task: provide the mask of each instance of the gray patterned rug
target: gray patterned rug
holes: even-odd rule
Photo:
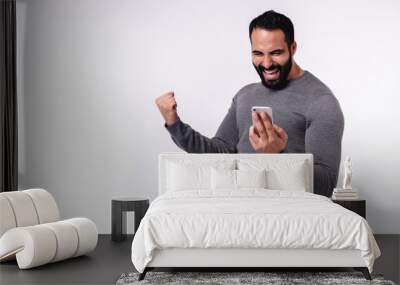
[[[365,279],[361,272],[157,272],[151,271],[146,274],[145,280],[138,281],[139,273],[125,273],[121,275],[116,284],[117,285],[155,284],[159,285],[170,284],[174,285],[195,284],[231,285],[236,284],[244,285],[249,284],[287,285],[298,284],[324,284],[335,285],[358,284],[364,284],[395,285],[394,281],[384,280],[383,275],[371,274],[373,280],[369,281]]]

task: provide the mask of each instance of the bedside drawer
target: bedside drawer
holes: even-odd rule
[[[342,206],[345,208],[354,212],[366,219],[366,200],[334,200],[332,199],[333,202]]]

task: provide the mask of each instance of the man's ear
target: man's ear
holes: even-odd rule
[[[297,43],[295,40],[292,44],[290,50],[291,48],[291,52],[292,56],[296,53],[297,47]]]

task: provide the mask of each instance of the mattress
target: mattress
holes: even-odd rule
[[[231,191],[227,189],[216,192],[204,190],[190,190],[165,193],[154,200],[137,230],[132,245],[132,261],[136,269],[141,273],[153,258],[155,250],[176,248],[183,249],[229,249],[310,249],[359,250],[367,268],[372,272],[374,260],[380,256],[380,252],[367,221],[360,216],[334,203],[326,197],[307,192],[257,189],[243,189],[239,191]]]

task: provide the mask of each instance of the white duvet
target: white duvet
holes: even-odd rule
[[[327,249],[359,249],[367,267],[372,272],[374,260],[380,256],[380,252],[367,221],[358,215],[334,203],[326,197],[306,192],[292,191],[265,190],[247,189],[249,190],[212,192],[204,191],[182,191],[163,194],[154,200],[137,230],[132,245],[132,261],[136,269],[141,273],[152,258],[154,249],[175,248],[276,248]]]

